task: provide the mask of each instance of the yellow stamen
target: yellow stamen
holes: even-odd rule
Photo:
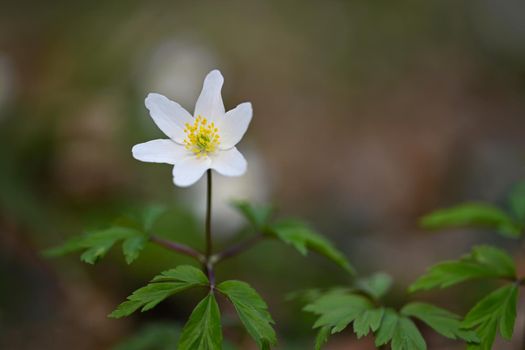
[[[218,132],[219,131],[214,122],[208,123],[208,119],[197,116],[193,124],[186,123],[184,130],[186,137],[184,140],[185,148],[191,151],[199,158],[206,156],[211,153],[215,152],[219,144],[220,144]]]

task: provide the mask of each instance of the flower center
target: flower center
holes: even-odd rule
[[[218,133],[218,129],[215,125],[214,122],[208,123],[207,119],[199,116],[195,120],[193,124],[187,123],[186,122],[184,131],[187,137],[184,140],[185,148],[195,154],[199,158],[215,151],[220,143],[220,137]]]

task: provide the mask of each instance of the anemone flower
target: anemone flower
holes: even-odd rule
[[[235,146],[241,140],[247,129],[252,117],[252,107],[250,102],[242,103],[226,113],[222,99],[221,90],[224,80],[219,70],[213,70],[205,78],[201,94],[197,100],[193,116],[177,103],[170,100],[164,96],[156,93],[150,93],[145,100],[145,104],[153,120],[157,126],[169,139],[158,139],[135,145],[132,149],[133,158],[146,162],[174,164],[173,173],[173,180],[175,185],[182,187],[190,186],[199,180],[209,168],[225,176],[239,176],[245,173],[248,164],[245,159]]]

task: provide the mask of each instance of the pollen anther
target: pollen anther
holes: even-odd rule
[[[220,137],[218,134],[219,131],[214,122],[208,123],[208,119],[202,118],[200,115],[195,118],[194,124],[186,123],[184,130],[186,137],[184,140],[185,148],[195,154],[199,158],[200,158],[216,151],[217,148],[220,143]]]

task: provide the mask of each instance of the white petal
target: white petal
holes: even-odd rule
[[[220,72],[217,70],[213,70],[206,76],[201,93],[196,103],[194,115],[196,117],[200,116],[211,121],[219,121],[224,117],[225,111],[224,105],[222,100],[221,91],[224,79]]]
[[[228,150],[220,151],[212,158],[211,168],[215,170],[221,174],[225,176],[239,176],[245,173],[247,167],[247,163],[244,156],[234,147]]]
[[[247,129],[252,118],[252,107],[250,102],[240,104],[235,108],[227,112],[225,117],[219,125],[219,133],[221,138],[221,142],[219,146],[222,149],[228,149],[233,147],[241,140]]]
[[[205,171],[209,169],[211,161],[209,157],[196,158],[193,154],[192,156],[186,157],[180,161],[174,166],[173,173],[173,180],[175,185],[182,187],[186,187],[190,186],[196,182],[201,178]]]
[[[174,164],[183,158],[189,153],[184,147],[168,139],[159,139],[135,145],[132,149],[132,153],[134,158],[141,161],[148,162]]]
[[[156,93],[149,93],[145,100],[145,104],[149,111],[152,118],[161,131],[162,131],[173,140],[179,143],[182,143],[185,137],[184,128],[185,123],[193,124],[193,118],[189,112],[188,112],[177,103],[170,100],[164,96]]]

